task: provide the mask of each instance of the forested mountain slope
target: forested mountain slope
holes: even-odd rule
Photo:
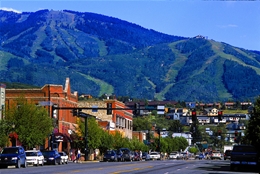
[[[228,44],[202,38],[191,38],[167,35],[153,30],[149,30],[135,24],[115,18],[97,14],[76,12],[67,10],[57,11],[42,10],[33,13],[29,12],[19,14],[0,10],[0,82],[18,82],[38,86],[46,84],[63,84],[66,77],[70,77],[72,89],[79,92],[99,96],[105,93],[113,93],[118,96],[127,96],[136,98],[183,101],[216,101],[239,100],[252,100],[259,95],[260,81],[260,52],[247,50],[234,47]]]

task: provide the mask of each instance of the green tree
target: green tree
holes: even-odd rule
[[[0,122],[0,147],[4,147],[10,145],[8,144],[9,142],[9,133],[12,132],[12,128],[11,124],[6,121],[5,119],[1,119]]]
[[[99,149],[102,155],[104,153],[109,149],[112,149],[113,148],[114,140],[113,136],[106,131],[104,131],[101,137],[101,143],[99,147]]]
[[[45,142],[44,140],[49,136],[53,129],[52,120],[49,116],[47,110],[43,107],[36,106],[33,102],[29,101],[22,97],[21,97],[17,99],[17,103],[11,106],[11,108],[6,112],[6,116],[5,118],[8,123],[12,123],[14,126],[13,131],[18,134],[18,138],[25,148],[32,148],[39,145],[43,145]]]
[[[93,150],[97,149],[101,146],[102,140],[101,141],[103,133],[104,135],[104,130],[98,126],[98,124],[95,119],[96,118],[90,117],[86,119],[80,118],[77,123],[78,125],[78,130],[77,128],[78,136],[83,137],[85,137],[85,121],[87,121],[87,144],[89,149],[87,150]],[[85,147],[85,143],[84,138],[82,141],[78,141],[78,147],[84,149]]]
[[[134,118],[133,119],[133,130],[136,131],[147,130],[151,130],[152,125],[151,122],[148,117],[136,117]]]
[[[258,148],[260,147],[260,97],[258,97],[255,102],[253,112],[252,110],[251,115],[246,132],[245,141],[250,144]]]

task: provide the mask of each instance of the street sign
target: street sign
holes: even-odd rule
[[[172,119],[176,120],[180,120],[180,116],[179,113],[174,113],[174,118]]]
[[[165,106],[159,106],[158,104],[157,109],[158,110],[157,113],[159,115],[164,115],[165,110]]]

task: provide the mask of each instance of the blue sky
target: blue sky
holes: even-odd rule
[[[62,10],[66,9],[81,12],[90,12],[118,18],[141,26],[148,29],[152,29],[167,34],[179,36],[190,37],[198,35],[202,35],[219,42],[224,42],[234,46],[251,50],[256,50],[260,51],[260,1],[234,0],[230,1],[206,0],[205,1],[199,0],[155,0],[151,1],[145,0],[102,0],[80,0],[76,1],[68,0],[67,1],[61,0],[46,0],[42,1],[34,0],[29,1],[19,0],[0,0],[0,8],[7,8],[19,11],[34,12],[43,9]]]

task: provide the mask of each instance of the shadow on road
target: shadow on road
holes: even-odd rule
[[[234,171],[230,171],[230,165],[228,164],[221,164],[215,165],[211,163],[207,163],[210,165],[206,167],[198,167],[198,169],[200,169],[204,171],[209,171],[209,173],[207,174],[215,174],[217,171],[217,173],[224,172],[230,173],[231,172],[235,172],[233,173],[240,172],[245,172],[256,173],[260,173],[260,172],[257,172],[259,171],[251,167],[246,166],[242,168],[240,167],[241,168],[236,168],[236,170]]]

